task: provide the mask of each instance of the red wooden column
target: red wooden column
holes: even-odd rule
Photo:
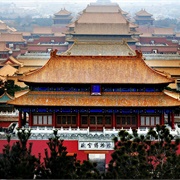
[[[115,113],[113,113],[113,116],[112,121],[113,119],[112,124],[113,128],[117,127],[116,126],[116,120]]]
[[[172,129],[175,129],[174,122],[174,112],[172,112],[171,115],[171,125]]]
[[[161,117],[161,124],[159,125],[164,125],[164,112],[162,112]]]
[[[30,112],[29,115],[29,127],[32,127],[33,123],[33,119],[32,112]]]
[[[80,125],[80,113],[78,111],[77,118],[77,126],[79,129]]]
[[[22,128],[22,111],[19,111],[18,126],[20,128]]]
[[[168,116],[168,125],[172,126],[171,125],[171,113],[169,111]]]
[[[56,125],[56,114],[57,113],[53,112],[52,121],[52,125],[55,129]]]
[[[26,112],[24,112],[23,117],[24,117],[23,120],[23,126],[25,126],[27,121],[27,117]]]
[[[138,112],[137,117],[137,128],[141,127],[140,126],[140,114]]]

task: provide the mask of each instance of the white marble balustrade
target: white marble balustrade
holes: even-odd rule
[[[40,127],[36,126],[38,127],[30,127],[25,129],[31,129],[31,133],[34,134],[42,134],[40,133],[47,134],[52,134],[54,129],[58,130],[58,133],[63,134],[79,134],[96,135],[94,134],[101,135],[101,134],[104,135],[110,134],[118,135],[118,132],[121,130],[125,130],[130,134],[132,134],[132,128],[126,129],[122,128],[118,129],[113,128],[111,129],[102,128],[104,129],[101,131],[90,131],[89,127],[87,128],[74,128],[68,127],[70,128],[66,128],[60,127],[62,128],[46,127]],[[172,135],[175,136],[176,136],[180,135],[180,129],[176,123],[175,125],[175,129],[173,129],[169,126],[167,126],[167,127]],[[140,135],[144,135],[148,133],[149,129],[150,128],[146,127],[144,128],[139,128],[137,129],[137,133]],[[17,133],[17,130],[15,130],[16,132],[14,133]]]

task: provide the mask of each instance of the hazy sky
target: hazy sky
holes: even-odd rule
[[[111,0],[111,2],[113,2],[118,3],[121,8],[128,13],[133,16],[135,13],[143,8],[147,11],[152,14],[155,19],[161,19],[163,14],[163,18],[179,18],[180,16],[180,10],[179,12],[180,6],[180,0]],[[75,15],[87,7],[88,4],[98,1],[96,0],[0,0],[0,6],[1,8],[1,3],[15,3],[17,7],[26,8],[26,9],[30,7],[35,8],[36,8],[38,13],[45,16],[51,15],[55,12],[60,10],[61,8],[65,8],[69,11],[75,14]],[[171,10],[167,8],[171,6]]]
[[[180,0],[111,0],[111,2],[114,2],[119,4],[121,8],[125,8],[122,10],[127,10],[130,12],[134,13],[134,11],[137,11],[136,7],[142,8],[146,8],[147,12],[149,10],[151,13],[156,14],[171,14],[175,12],[173,10],[172,13],[167,9],[167,5],[173,5],[173,9],[176,9],[176,13],[178,17],[179,16]],[[39,7],[45,5],[47,6],[45,7],[49,6],[48,10],[53,7],[55,12],[56,11],[57,11],[59,7],[57,4],[63,4],[63,7],[66,7],[66,9],[71,8],[66,5],[69,4],[70,4],[74,6],[76,3],[76,9],[75,7],[74,11],[79,11],[79,9],[77,8],[81,7],[82,4],[84,7],[91,3],[98,1],[96,0],[0,0],[0,5],[1,3],[1,2],[6,3],[14,3],[18,6],[22,7],[27,6],[32,6],[37,7],[37,4]],[[164,8],[160,8],[164,5],[166,5],[166,7]],[[49,3],[51,3],[50,4],[46,4]],[[152,6],[153,7],[153,11],[152,8]],[[71,11],[73,10],[71,9],[70,9]],[[149,8],[150,8],[152,9],[148,9]]]
[[[24,3],[33,2],[49,2],[53,3],[54,2],[65,3],[69,2],[67,3],[86,3],[88,4],[90,2],[96,2],[96,0],[25,0],[27,1],[23,0],[0,0],[0,2],[8,2],[21,3],[21,1],[24,5]],[[111,2],[124,3],[128,2],[129,4],[129,2],[136,3],[136,2],[138,3],[142,2],[143,3],[147,3],[149,4],[160,3],[158,2],[163,3],[176,3],[180,2],[180,0],[111,0]]]

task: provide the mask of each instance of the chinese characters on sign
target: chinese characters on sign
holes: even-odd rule
[[[87,141],[82,141],[84,142],[79,142],[79,150],[113,150],[114,146],[114,143],[110,141],[103,141],[99,142],[95,141],[89,141],[91,142]]]

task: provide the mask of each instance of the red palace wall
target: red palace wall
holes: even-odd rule
[[[168,40],[164,37],[140,37],[139,39],[140,43],[144,43],[148,44],[152,42],[150,41],[154,41],[156,43],[154,44],[160,43],[164,44],[162,43],[167,43],[170,41],[166,41]]]
[[[82,162],[84,160],[88,160],[88,156],[89,152],[91,154],[105,154],[106,158],[106,162],[104,163],[108,164],[111,159],[111,154],[113,151],[114,150],[98,151],[92,151],[78,150],[78,141],[76,140],[65,140],[63,144],[66,148],[67,146],[67,152],[70,153],[76,153],[77,155],[77,160],[80,160]],[[36,155],[34,156],[38,157],[38,154],[41,153],[41,159],[43,163],[43,159],[45,156],[44,150],[47,148],[49,151],[48,145],[46,143],[49,141],[47,140],[29,140],[28,143],[32,142],[33,143],[32,150],[32,155]],[[2,154],[4,146],[5,145],[7,144],[7,140],[0,140],[0,153]],[[17,141],[18,140],[11,140],[10,145],[11,145]],[[180,144],[177,153],[180,154]],[[50,156],[50,153],[49,154]]]
[[[63,146],[67,147],[67,152],[70,153],[76,153],[77,155],[77,160],[80,160],[82,162],[84,160],[88,160],[88,153],[94,154],[92,153],[102,154],[100,153],[106,154],[106,164],[108,164],[111,159],[111,154],[113,151],[114,150],[98,151],[92,151],[78,150],[78,141],[76,140],[64,140]],[[36,155],[34,156],[38,157],[38,154],[41,153],[41,159],[42,161],[45,156],[44,149],[46,149],[46,147],[49,151],[48,145],[46,143],[49,141],[47,140],[29,140],[28,143],[32,142],[33,143],[32,150],[32,155]],[[4,145],[5,145],[7,144],[7,140],[0,140],[0,153],[4,152],[3,151]],[[11,145],[17,141],[18,140],[11,140],[10,145]]]
[[[0,127],[7,127],[13,122],[9,122],[5,121],[6,122],[0,121]]]

